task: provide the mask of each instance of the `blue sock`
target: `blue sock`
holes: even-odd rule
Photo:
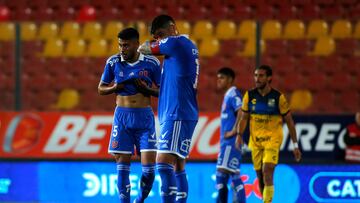
[[[229,174],[218,171],[216,173],[216,187],[218,191],[218,196],[216,202],[217,203],[227,203],[228,197],[228,189],[227,185],[229,178]]]
[[[176,177],[177,189],[176,203],[186,203],[187,198],[188,194],[188,183],[185,170],[178,172],[176,172],[175,177]]]
[[[130,166],[129,164],[119,163],[117,164],[118,178],[117,185],[120,201],[122,203],[129,203],[130,201],[130,191],[131,187],[129,177],[130,170]]]
[[[140,182],[140,193],[135,202],[138,203],[142,203],[148,196],[148,195],[150,192],[151,191],[155,176],[155,164],[149,164],[147,165],[143,165],[142,168],[142,176]]]
[[[239,203],[245,203],[246,201],[245,188],[242,180],[240,174],[233,174],[235,175],[231,175],[232,182],[234,186],[234,190],[236,191],[236,195],[237,201]]]
[[[176,185],[176,181],[174,172],[174,168],[172,165],[164,163],[157,163],[156,165],[156,169],[157,169],[160,175],[161,181],[161,198],[163,203],[174,203],[176,198],[177,189]]]

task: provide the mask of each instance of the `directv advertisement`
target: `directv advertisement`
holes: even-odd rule
[[[117,189],[117,176],[115,163],[109,162],[72,162],[0,162],[0,202],[38,202],[42,203],[55,202],[63,203],[100,202],[118,202]],[[276,168],[274,180],[275,186],[274,203],[305,203],[320,202],[329,203],[333,202],[344,203],[359,202],[360,196],[360,165],[289,165],[279,164]],[[188,202],[214,202],[217,195],[215,184],[215,163],[209,162],[205,163],[189,163],[186,168],[189,181],[189,195]],[[254,203],[261,203],[261,197],[255,172],[251,164],[242,164],[241,169],[242,179],[245,185],[247,202]],[[139,194],[139,182],[141,175],[141,163],[132,163],[130,176],[131,188],[131,198],[134,199]],[[160,177],[157,175],[151,192],[146,202],[160,202],[159,192],[160,182]]]

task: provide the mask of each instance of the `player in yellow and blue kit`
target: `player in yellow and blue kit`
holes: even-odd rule
[[[137,52],[139,45],[139,32],[133,28],[127,28],[118,33],[120,53],[112,56],[107,60],[98,88],[99,94],[104,95],[116,93],[116,106],[109,145],[108,152],[114,155],[117,164],[118,178],[118,190],[121,203],[130,203],[130,184],[129,177],[131,156],[134,152],[135,145],[137,152],[141,154],[142,174],[140,187],[141,191],[135,202],[143,202],[151,190],[155,175],[155,169],[156,147],[157,139],[155,133],[155,126],[154,115],[150,105],[150,95],[157,96],[158,92],[157,88],[152,88],[152,85],[159,86],[160,82],[160,63],[154,56],[145,56]]]
[[[241,152],[235,145],[236,136],[225,136],[228,134],[234,135],[233,131],[236,131],[236,127],[238,123],[238,119],[237,115],[240,110],[242,103],[242,96],[238,88],[234,85],[235,73],[230,67],[224,67],[217,71],[217,89],[225,93],[221,109],[220,141],[220,150],[218,155],[216,177],[216,184],[218,192],[217,203],[227,203],[228,197],[228,188],[227,186],[229,178],[231,178],[235,193],[236,201],[232,202],[242,203],[246,202],[245,190],[244,185],[241,179],[240,172]]]
[[[176,202],[181,203],[186,202],[188,194],[188,184],[185,169],[185,159],[189,153],[193,133],[198,120],[197,87],[199,71],[198,50],[194,43],[186,36],[178,34],[174,19],[166,15],[159,15],[152,21],[151,30],[151,34],[157,41],[152,43],[146,42],[139,47],[139,51],[145,54],[164,55],[164,60],[163,64],[159,97],[158,113],[160,125],[160,129],[159,144],[157,153],[157,169],[161,178],[161,197],[163,202],[170,203]]]
[[[263,65],[255,69],[254,79],[255,77],[256,88],[253,89],[246,92],[243,98],[242,111],[241,118],[238,127],[236,142],[238,147],[243,143],[242,136],[246,127],[248,120],[250,124],[250,131],[249,148],[251,149],[253,165],[258,177],[260,189],[263,195],[263,199],[264,203],[268,203],[272,202],[274,192],[273,179],[274,170],[279,158],[279,151],[283,136],[282,124],[284,119],[289,129],[290,136],[294,145],[294,154],[296,161],[300,161],[301,157],[301,153],[298,147],[295,127],[286,98],[283,94],[270,86],[272,78],[272,70],[270,66]]]

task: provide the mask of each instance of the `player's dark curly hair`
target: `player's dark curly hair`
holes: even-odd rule
[[[217,74],[222,74],[231,78],[234,80],[235,78],[235,73],[233,69],[229,67],[223,67],[217,71]]]
[[[126,28],[119,32],[118,34],[118,38],[124,40],[139,40],[139,33],[135,28],[129,27],[131,28]]]
[[[152,22],[151,26],[150,33],[151,34],[153,35],[156,31],[157,30],[161,28],[165,28],[169,26],[171,23],[175,23],[174,19],[171,16],[167,15],[160,15],[156,17],[155,17]]]
[[[266,75],[268,76],[272,76],[272,68],[268,65],[261,65],[255,69],[265,70],[266,71]]]

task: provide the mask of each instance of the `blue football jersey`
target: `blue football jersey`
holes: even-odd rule
[[[159,97],[158,114],[160,123],[170,120],[198,120],[198,110],[197,97],[196,99],[199,70],[198,48],[185,36],[182,35],[178,36],[171,36],[160,41],[157,45],[160,54],[165,55],[162,69],[161,80],[161,84]]]
[[[118,95],[124,96],[137,94],[138,92],[135,85],[133,81],[135,79],[141,79],[145,81],[149,87],[154,83],[158,86],[160,86],[160,79],[161,75],[160,64],[159,60],[153,56],[147,56],[140,54],[138,60],[133,63],[129,63],[124,60],[121,55],[117,54],[110,57],[107,61],[101,79],[102,83],[109,84],[114,81],[116,83],[122,83],[125,85],[123,89],[117,92]]]
[[[221,110],[221,125],[220,130],[221,136],[220,134],[220,139],[223,140],[225,133],[232,130],[236,121],[237,113],[237,111],[241,109],[242,103],[242,96],[239,90],[234,86],[230,88],[229,88],[225,94],[222,105]]]

